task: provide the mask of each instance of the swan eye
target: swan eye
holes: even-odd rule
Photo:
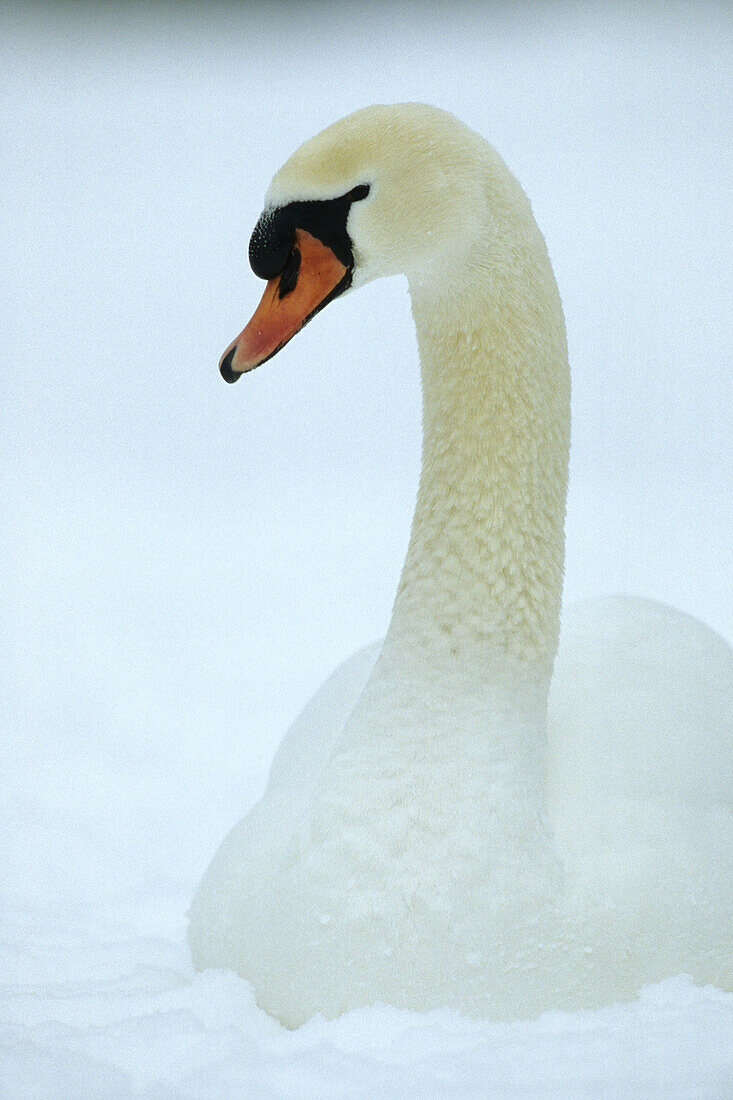
[[[278,290],[278,298],[282,299],[294,290],[297,282],[301,261],[301,253],[297,247],[293,247],[289,255],[281,274]]]

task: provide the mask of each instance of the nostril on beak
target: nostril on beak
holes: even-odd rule
[[[241,376],[241,372],[235,372],[232,368],[232,364],[237,348],[236,344],[226,355],[221,362],[219,367],[222,378],[228,383],[235,383]]]

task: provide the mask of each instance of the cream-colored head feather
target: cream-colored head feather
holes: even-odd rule
[[[369,106],[338,121],[302,145],[275,175],[266,195],[266,207],[274,207],[298,200],[334,198],[363,183],[371,186],[368,198],[352,205],[347,225],[356,261],[352,286],[359,286],[372,279],[402,273],[415,274],[450,252],[458,262],[461,254],[470,255],[473,246],[486,235],[488,211],[483,180],[476,173],[477,153],[484,163],[491,147],[449,112],[417,103]]]

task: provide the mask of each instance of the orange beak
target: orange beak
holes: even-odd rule
[[[279,275],[268,281],[262,298],[251,320],[237,338],[227,348],[219,363],[220,372],[227,382],[234,382],[244,373],[251,370],[273,356],[324,306],[350,283],[350,269],[344,266],[330,249],[317,238],[303,230],[296,229],[292,251],[285,267]]]

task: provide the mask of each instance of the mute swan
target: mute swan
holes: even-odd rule
[[[626,597],[594,601],[567,612],[551,690],[559,630],[570,418],[569,372],[562,310],[546,248],[521,187],[486,141],[446,112],[415,103],[358,110],[304,144],[275,175],[250,245],[251,267],[268,282],[261,305],[219,364],[228,382],[274,355],[316,311],[348,288],[402,271],[408,278],[422,370],[424,434],[421,477],[409,547],[385,643],[352,656],[325,684],[283,741],[264,797],[226,838],[198,888],[190,913],[189,940],[196,967],[231,967],[252,982],[260,1005],[288,1025],[380,1001],[417,1010],[448,1004],[468,1014],[517,1019],[550,1008],[590,1007],[633,995],[641,984],[681,971],[731,989],[733,653],[710,629],[671,608]]]

